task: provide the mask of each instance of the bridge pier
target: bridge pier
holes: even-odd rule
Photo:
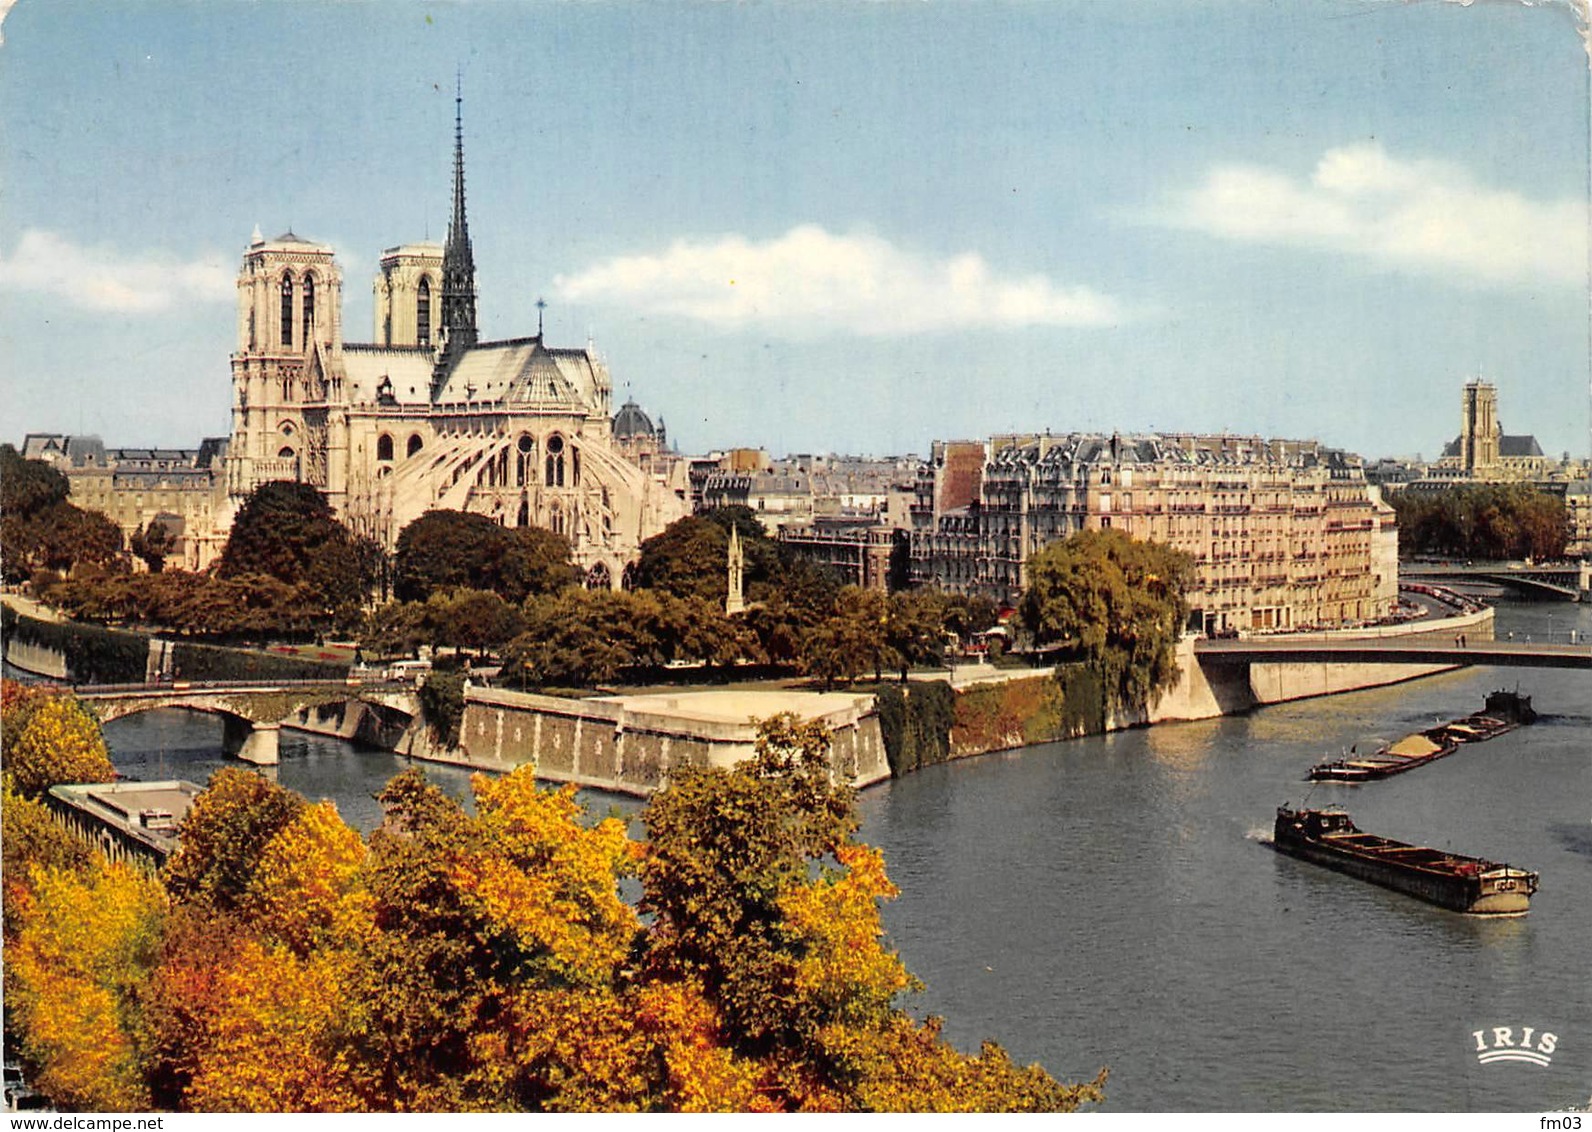
[[[224,717],[224,741],[223,746],[225,753],[250,763],[262,766],[276,766],[279,762],[280,723],[253,723],[247,720],[228,715]]]

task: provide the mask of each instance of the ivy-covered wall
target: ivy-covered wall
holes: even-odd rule
[[[954,720],[949,737],[950,757],[959,757],[1104,732],[1105,722],[1103,686],[1099,674],[1084,664],[1060,667],[1056,674],[978,685],[964,690],[956,695]]]
[[[1103,732],[1105,728],[1104,687],[1098,671],[1084,665],[1063,666],[1053,675],[1039,675],[998,683],[984,683],[956,692],[945,681],[882,685],[874,690],[883,740],[893,778],[949,759]]]
[[[0,606],[0,625],[7,638],[63,654],[70,680],[80,684],[142,683],[146,678],[150,647],[150,635],[74,622],[50,622],[20,614],[8,606]],[[241,681],[343,679],[348,665],[180,641],[172,647],[172,673],[179,679],[197,681],[237,680]]]
[[[8,606],[0,606],[0,627],[8,638],[60,653],[64,656],[69,677],[76,683],[139,683],[145,679],[149,653],[149,637],[145,634],[113,630],[75,623],[49,622],[19,614]]]
[[[300,658],[276,656],[270,654],[188,642],[179,642],[173,646],[172,665],[173,673],[178,679],[197,681],[236,680],[241,681],[343,679],[348,671],[348,665]]]
[[[949,736],[954,719],[956,694],[944,680],[907,685],[889,684],[877,688],[875,697],[886,755],[892,777],[898,777],[927,765],[943,762],[950,756]]]

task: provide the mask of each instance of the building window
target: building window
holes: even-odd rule
[[[296,454],[294,449],[289,446],[283,446],[278,453],[278,457],[282,459],[293,459]]]
[[[419,283],[416,308],[417,324],[417,341],[420,346],[429,346],[431,339],[431,289],[428,277],[422,277]]]
[[[377,444],[377,461],[392,461],[394,449],[392,436],[383,433],[379,438]]]
[[[293,342],[293,283],[291,273],[285,273],[282,279],[281,288],[281,344],[285,346],[291,346]]]
[[[313,274],[306,273],[303,282],[303,298],[302,303],[303,311],[304,338],[307,345],[310,341],[314,324],[315,302],[315,288]]]
[[[564,443],[561,437],[556,434],[549,438],[546,445],[547,453],[545,464],[545,485],[563,487],[565,482],[565,468]]]
[[[406,448],[406,455],[412,457],[423,449],[423,440],[419,434],[414,434],[409,438]]]
[[[529,435],[521,434],[516,443],[517,456],[516,463],[516,475],[515,486],[524,487],[528,479],[534,478],[534,441]]]

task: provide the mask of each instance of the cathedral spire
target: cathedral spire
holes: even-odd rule
[[[474,344],[477,340],[475,272],[472,249],[467,228],[462,133],[462,77],[456,84],[456,111],[452,213],[444,249],[442,291],[442,328],[445,352],[451,353]]]

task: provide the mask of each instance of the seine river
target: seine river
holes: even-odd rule
[[[914,1011],[944,1015],[947,1036],[966,1049],[994,1037],[1020,1061],[1039,1061],[1061,1078],[1082,1079],[1109,1065],[1108,1110],[1524,1110],[1584,1105],[1592,1095],[1592,673],[1565,670],[1473,669],[1365,692],[1260,709],[1253,714],[1048,745],[936,767],[863,794],[864,838],[882,847],[901,896],[883,912],[892,942],[927,988],[910,1003]],[[1487,690],[1517,684],[1544,715],[1542,721],[1399,777],[1356,787],[1316,786],[1309,802],[1344,802],[1362,829],[1536,869],[1543,880],[1526,918],[1470,919],[1274,853],[1266,843],[1276,804],[1306,799],[1305,769],[1353,744],[1390,739],[1479,708]],[[372,796],[406,759],[284,731],[278,781],[312,798],[331,797],[349,821],[368,830],[380,816]],[[120,720],[106,728],[118,768],[132,776],[203,779],[222,762],[216,721],[173,711]],[[1501,604],[1499,632],[1592,634],[1592,606]],[[1556,1035],[1551,1065],[1477,1061],[1475,1031],[1500,1027]],[[457,796],[467,793],[467,773],[431,765],[426,772]],[[598,809],[635,803],[592,795]]]

